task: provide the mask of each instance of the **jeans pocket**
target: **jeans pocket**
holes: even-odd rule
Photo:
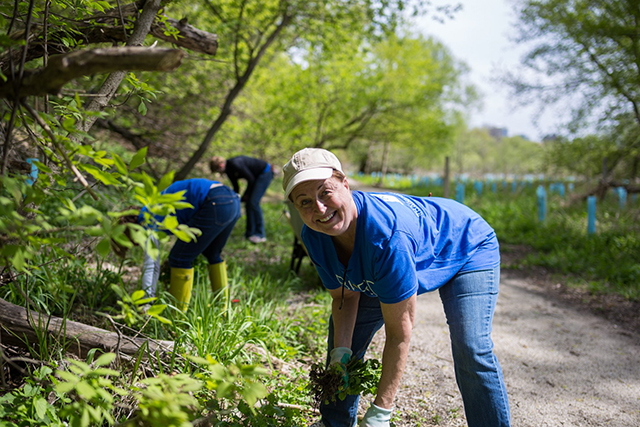
[[[238,217],[240,213],[239,198],[235,195],[221,195],[213,198],[209,201],[213,206],[214,221],[216,226],[225,226]]]

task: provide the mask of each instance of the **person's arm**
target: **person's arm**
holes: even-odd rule
[[[227,160],[226,168],[227,170],[227,174],[233,185],[235,193],[239,193],[240,189],[238,181],[240,179],[245,179],[247,182],[247,186],[242,196],[243,200],[247,194],[249,194],[255,183],[255,177],[247,165],[245,158],[242,157],[238,158],[234,158]]]
[[[403,301],[393,304],[381,304],[382,313],[385,323],[386,338],[383,352],[382,371],[374,404],[382,408],[391,409],[406,363],[408,355],[411,335],[414,324],[417,294]]]
[[[329,291],[332,298],[332,315],[334,327],[334,348],[342,347],[351,348],[353,333],[357,316],[360,293],[346,289],[344,289],[344,301],[342,297],[342,288],[338,288]],[[340,309],[341,301],[343,307]]]

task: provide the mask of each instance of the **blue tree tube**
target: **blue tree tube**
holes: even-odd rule
[[[539,185],[536,191],[537,196],[538,212],[538,218],[541,223],[545,221],[547,208],[546,201],[547,197],[546,192],[544,186]]]
[[[588,234],[595,234],[596,230],[596,196],[588,196],[587,202],[588,206],[588,225],[587,230]]]
[[[461,202],[459,203],[464,203],[465,191],[464,184],[460,182],[458,182],[456,186],[456,201]]]
[[[492,184],[492,192],[495,193],[497,192],[497,183],[494,181]]]
[[[478,180],[477,179],[474,183],[474,186],[477,194],[480,196],[482,195],[483,187],[483,182]]]
[[[517,182],[514,178],[514,181],[512,183],[512,192],[515,193],[517,189]]]
[[[627,192],[625,188],[623,187],[618,187],[619,206],[621,210],[622,208],[623,210],[626,205],[627,197]]]
[[[27,157],[26,162],[31,165],[31,171],[28,178],[27,178],[26,182],[30,187],[37,180],[38,176],[38,168],[33,162],[39,160],[36,158],[28,158]]]

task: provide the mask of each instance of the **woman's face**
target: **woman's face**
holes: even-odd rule
[[[304,223],[313,230],[332,236],[339,236],[347,231],[351,225],[355,226],[357,211],[350,192],[347,180],[333,176],[327,179],[307,181],[295,186],[290,196]]]

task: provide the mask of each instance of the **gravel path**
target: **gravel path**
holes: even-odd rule
[[[608,321],[546,296],[543,289],[503,270],[499,298],[495,316],[493,337],[496,353],[503,367],[512,413],[512,425],[520,427],[563,426],[593,426],[640,427],[640,334],[623,329]],[[418,310],[409,362],[396,400],[395,427],[440,426],[466,426],[460,397],[455,382],[447,328],[443,310],[437,292],[418,297]],[[378,334],[371,355],[379,356],[384,334]],[[368,405],[365,400],[360,409],[365,410]]]

